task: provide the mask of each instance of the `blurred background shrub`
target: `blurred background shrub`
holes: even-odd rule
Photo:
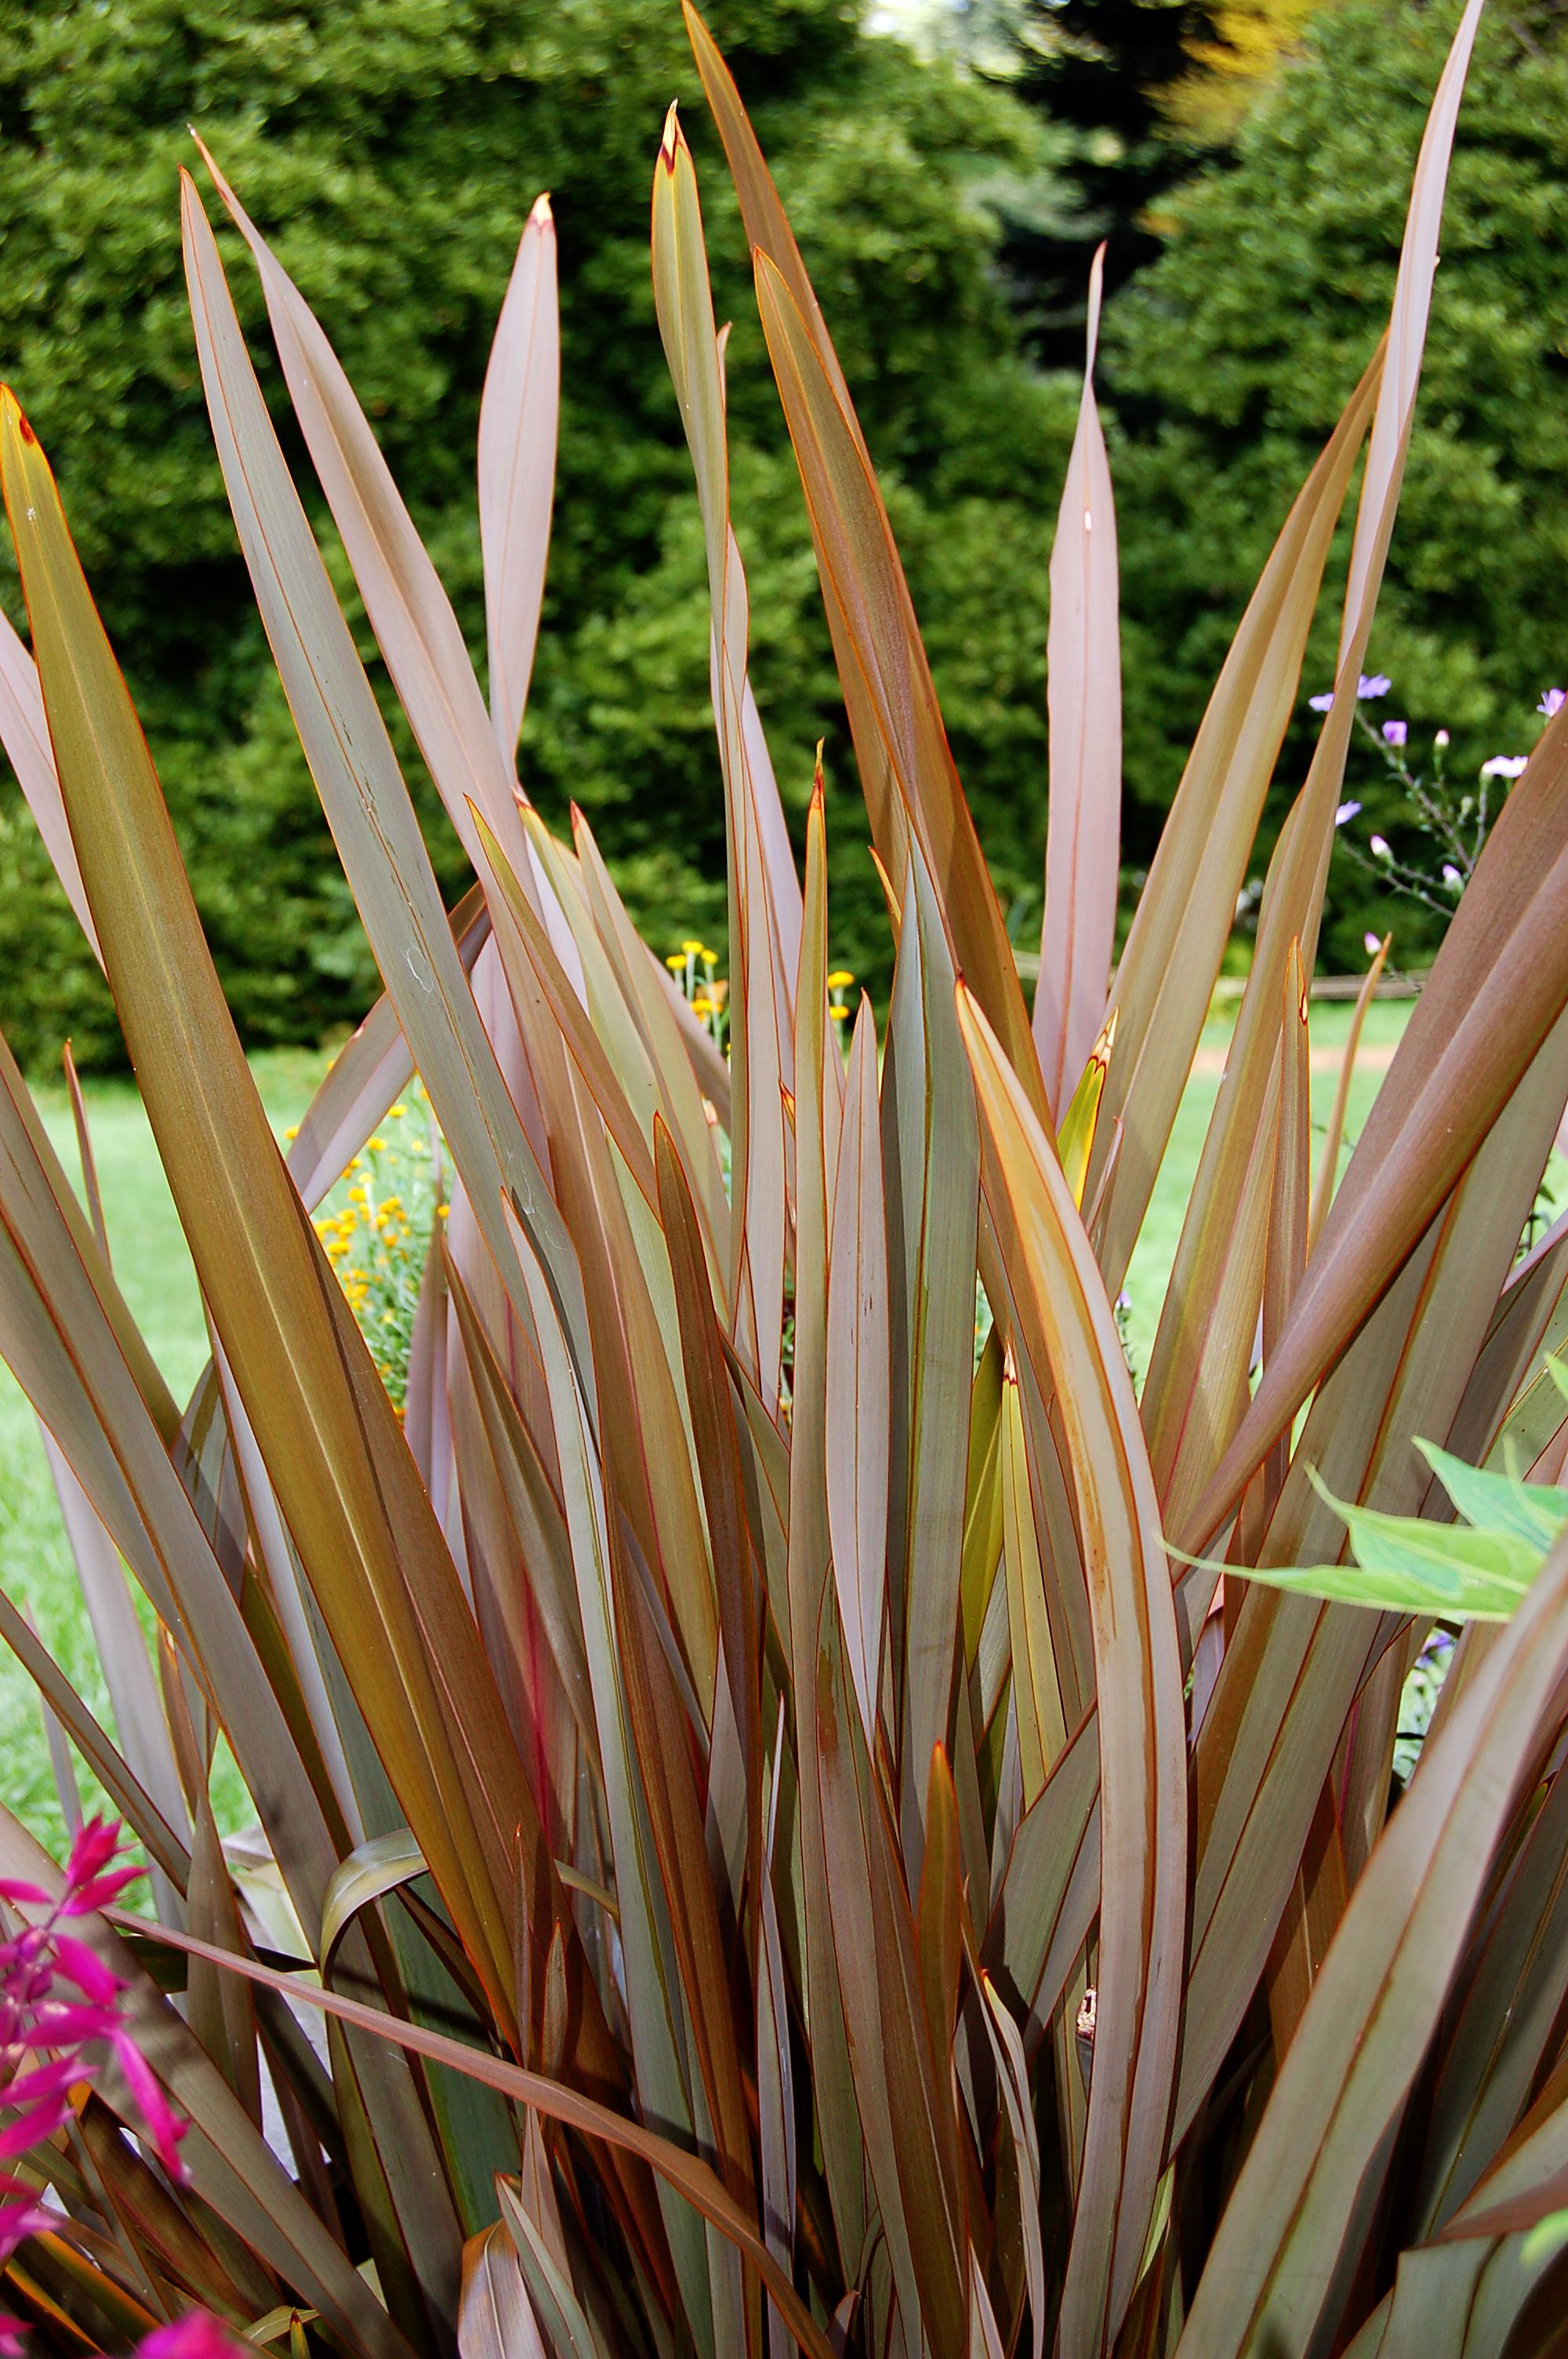
[[[252,1043],[311,1039],[363,1012],[373,974],[265,651],[210,447],[180,272],[176,176],[197,123],[329,328],[475,644],[482,647],[471,457],[485,355],[517,235],[536,192],[552,190],[561,245],[564,391],[560,474],[542,649],[522,760],[522,782],[556,820],[572,797],[589,809],[639,912],[677,932],[722,925],[722,828],[708,694],[707,591],[678,419],[654,322],[645,231],[650,161],[670,97],[687,100],[699,153],[710,143],[676,0],[350,0],[284,8],[274,0],[93,0],[47,15],[16,0],[0,9],[0,349],[55,456],[90,576],[147,723],[227,992]],[[1065,212],[1060,139],[1004,91],[861,29],[848,0],[730,0],[710,11],[775,164],[883,468],[993,857],[1020,885],[1033,873],[1044,810],[1044,560],[1073,400],[1028,364],[991,263],[1000,232],[987,180]],[[758,690],[771,718],[786,806],[803,813],[818,735],[835,769],[841,729],[804,514],[759,334],[740,219],[715,170],[710,228],[719,315],[737,321],[730,367],[738,510],[749,519]],[[23,813],[0,839],[0,1017],[19,1055],[37,1064],[72,1031],[88,1063],[112,1052],[113,1024],[88,962],[37,929],[38,863]],[[842,850],[873,924],[879,895],[858,829]],[[283,387],[263,332],[256,343],[281,418]],[[838,904],[853,951],[856,895]]]
[[[545,625],[519,775],[553,822],[579,800],[653,938],[723,930],[721,810],[707,692],[707,581],[640,238],[650,158],[668,98],[696,99],[675,0],[351,0],[289,7],[270,0],[71,0],[53,12],[0,4],[0,349],[55,457],[91,577],[151,733],[225,987],[250,1043],[315,1042],[363,1012],[374,975],[261,638],[206,434],[179,268],[174,178],[197,122],[330,329],[478,649],[479,548],[468,474],[484,357],[513,245],[535,192],[552,190],[561,245],[564,375],[560,478]],[[880,464],[967,789],[1019,940],[1033,939],[1044,787],[1045,560],[1072,420],[1088,254],[1111,241],[1101,378],[1122,516],[1129,864],[1144,865],[1248,582],[1369,350],[1392,285],[1407,179],[1454,10],[1400,0],[715,0],[710,13],[774,163]],[[1459,132],[1411,478],[1373,652],[1416,744],[1446,725],[1454,776],[1532,743],[1534,703],[1560,671],[1568,448],[1568,24],[1557,7],[1502,7],[1485,21]],[[820,736],[832,789],[854,790],[799,493],[754,321],[743,238],[721,175],[706,176],[719,312],[737,321],[729,362],[736,499],[752,582],[755,675],[788,813],[800,820]],[[68,1033],[89,1069],[119,1055],[107,1000],[8,782],[0,790],[0,1023],[26,1064],[51,1063]],[[858,825],[830,829],[839,952],[878,984],[879,896]],[[1377,885],[1348,862],[1331,891],[1325,963],[1357,964]],[[1398,836],[1397,788],[1374,758],[1350,780],[1373,826]],[[399,744],[451,887],[461,868],[405,732]],[[1440,920],[1402,911],[1397,958],[1430,952]],[[247,323],[282,423],[282,386],[256,310]],[[695,103],[688,121],[700,165],[711,135]],[[1325,636],[1303,696],[1329,677]]]
[[[1122,429],[1113,458],[1121,506],[1128,777],[1136,783],[1133,826],[1148,829],[1175,787],[1180,759],[1270,538],[1372,346],[1393,287],[1407,177],[1454,22],[1453,9],[1405,0],[1343,0],[1313,18],[1302,56],[1285,66],[1238,129],[1234,153],[1166,199],[1164,251],[1122,294],[1108,326],[1106,364]],[[1409,719],[1412,748],[1450,729],[1449,773],[1473,780],[1484,759],[1528,752],[1541,725],[1532,708],[1564,669],[1568,526],[1558,494],[1568,459],[1568,14],[1504,7],[1483,17],[1454,148],[1432,327],[1408,475],[1371,654],[1393,687],[1379,713]],[[1340,874],[1324,950],[1330,965],[1356,964],[1365,927],[1382,930],[1373,882],[1349,864]],[[1402,811],[1384,767],[1368,750],[1347,777],[1371,823],[1396,836]],[[1330,685],[1335,647],[1325,607],[1303,691]],[[1313,742],[1304,703],[1292,766],[1288,745],[1281,781],[1300,779]],[[1401,908],[1397,954],[1433,940]]]

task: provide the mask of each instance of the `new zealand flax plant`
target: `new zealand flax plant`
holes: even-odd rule
[[[726,463],[724,345],[710,304],[697,191],[673,111],[654,174],[653,270],[661,332],[690,446],[712,589],[712,685],[729,845],[729,1058],[637,937],[585,819],[554,836],[518,792],[515,769],[546,562],[558,380],[552,226],[542,200],[524,234],[495,340],[478,444],[489,641],[487,701],[436,574],[323,331],[209,158],[215,195],[249,243],[301,431],[412,735],[473,864],[477,882],[443,908],[391,743],[252,371],[206,203],[186,181],[182,225],[200,370],[240,540],[310,766],[386,993],[324,1082],[286,1158],[274,1144],[211,968],[149,755],[17,401],[0,417],[0,468],[31,627],[0,650],[0,734],[103,967],[186,1235],[210,1322],[211,1361],[191,1398],[172,1399],[118,1292],[91,1190],[81,1209],[14,1063],[0,1053],[0,1345],[49,1432],[114,1703],[115,1737],[1,1600],[5,1633],[152,1869],[152,1910],[81,1919],[168,2105],[189,2124],[172,2177],[135,2134],[144,2121],[111,2060],[15,2169],[49,2208],[4,2285],[39,2349],[95,2352],[194,2309],[304,2359],[1527,2359],[1563,2348],[1568,2270],[1550,2217],[1568,2201],[1568,1545],[1543,1537],[1508,1618],[1470,1623],[1407,1791],[1390,1807],[1398,1714],[1436,1613],[1291,1593],[1248,1570],[1336,1565],[1346,1532],[1325,1492],[1375,1513],[1448,1517],[1419,1438],[1497,1472],[1555,1478],[1568,1440],[1548,1359],[1568,1331],[1568,1235],[1520,1237],[1568,1093],[1568,712],[1514,786],[1331,1202],[1310,1190],[1306,977],[1311,973],[1355,696],[1399,495],[1436,260],[1442,193],[1479,0],[1470,0],[1422,147],[1389,332],[1288,516],[1211,697],[1108,997],[1119,781],[1117,572],[1110,481],[1088,381],[1051,561],[1049,835],[1041,979],[1032,1015],[957,778],[868,451],[804,263],[723,60],[689,8],[690,34],[754,254],[760,314],[804,488],[897,964],[882,1036],[862,1003],[845,1052],[827,1013],[826,808],[814,795],[798,865],[749,680],[747,593]],[[1339,691],[1269,864],[1255,952],[1141,1395],[1125,1365],[1114,1308],[1192,1063],[1297,685],[1341,507],[1361,466],[1337,659]],[[400,1424],[310,1219],[416,1073],[454,1176],[429,1247]],[[254,1801],[260,1835],[226,1853],[207,1796],[221,1737]],[[0,1875],[59,1890],[59,1871],[0,1816]]]

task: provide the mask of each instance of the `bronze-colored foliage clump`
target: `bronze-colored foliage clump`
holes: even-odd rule
[[[1113,495],[1087,375],[1054,554],[1042,982],[1031,1013],[949,749],[871,460],[804,264],[728,71],[694,12],[687,21],[752,246],[896,946],[881,1038],[863,1003],[846,1044],[827,1016],[827,810],[819,784],[797,865],[748,676],[748,602],[730,525],[724,361],[690,156],[672,110],[654,169],[657,319],[691,446],[712,603],[712,680],[729,844],[727,1060],[632,927],[589,828],[558,838],[517,791],[515,768],[545,569],[557,390],[553,226],[542,200],[524,230],[485,390],[478,462],[489,636],[487,703],[439,582],[321,328],[214,166],[211,181],[259,268],[288,390],[389,676],[478,881],[444,909],[393,746],[269,421],[202,200],[188,180],[182,219],[200,365],[235,524],[301,738],[386,995],[323,1082],[286,1160],[275,1144],[219,992],[152,764],[85,583],[44,456],[15,401],[0,412],[0,470],[27,602],[33,651],[0,647],[0,734],[103,962],[211,1322],[211,1360],[190,1402],[174,1402],[9,1057],[0,1052],[0,1346],[56,1444],[84,1585],[126,1627],[125,1566],[160,1625],[106,1661],[119,1742],[93,1722],[24,1620],[0,1600],[4,1631],[153,1862],[157,1922],[96,1922],[155,2072],[189,2118],[189,2186],[168,2183],[124,2133],[112,2088],[23,2166],[63,2208],[16,2256],[5,2299],[44,2347],[110,2350],[194,2303],[258,2339],[371,2359],[1529,2359],[1568,2306],[1552,2237],[1527,2234],[1568,2187],[1568,1548],[1556,1546],[1511,1621],[1466,1629],[1409,1792],[1390,1813],[1390,1763],[1406,1671],[1426,1628],[1411,1618],[1220,1578],[1232,1568],[1328,1561],[1344,1532],[1316,1491],[1444,1515],[1415,1438],[1554,1475],[1568,1436],[1541,1362],[1568,1330],[1568,1237],[1519,1238],[1568,1093],[1568,714],[1558,715],[1500,819],[1332,1201],[1310,1190],[1306,999],[1357,684],[1401,480],[1437,252],[1442,192],[1478,0],[1465,8],[1417,169],[1390,332],[1281,529],[1214,691],[1108,996],[1119,838],[1119,671]],[[1151,1201],[1298,687],[1304,641],[1358,461],[1336,701],[1269,866],[1253,962],[1141,1393],[1120,1350],[1114,1305]],[[424,1277],[400,1428],[308,1217],[416,1072],[453,1173]],[[219,1736],[258,1816],[242,1875],[206,1793]],[[0,1873],[51,1872],[13,1818],[0,1817]]]

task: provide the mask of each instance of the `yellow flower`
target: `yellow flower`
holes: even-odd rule
[[[682,952],[676,952],[667,955],[665,961],[667,969],[673,972],[678,972],[686,965],[686,955]]]
[[[299,1125],[296,1125],[287,1127],[284,1134],[286,1140],[291,1142],[298,1136]]]
[[[385,1139],[378,1136],[373,1136],[367,1142],[367,1149],[373,1152],[384,1151],[387,1144]]]
[[[348,1190],[350,1202],[362,1205],[368,1202],[369,1190],[362,1182]]]
[[[711,1016],[717,1012],[716,1004],[711,998],[706,995],[699,995],[693,998],[690,1004],[693,1013],[701,1016]]]
[[[847,1020],[850,1011],[842,1005],[831,1005],[827,1011],[829,1017],[834,1021],[841,1022]]]
[[[443,1202],[438,1208],[438,1217],[444,1222],[449,1218],[449,1206]]]
[[[680,948],[683,954],[689,956],[704,956],[708,955],[700,940],[694,938],[687,938],[682,941]]]
[[[406,1112],[406,1107],[402,1103],[393,1104],[389,1110],[389,1119],[398,1119],[404,1117]]]
[[[840,969],[830,973],[826,979],[830,990],[840,990],[847,989],[852,985],[856,979],[852,971]]]

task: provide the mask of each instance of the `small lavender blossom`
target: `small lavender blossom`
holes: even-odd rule
[[[1364,701],[1374,701],[1387,694],[1391,685],[1391,680],[1387,675],[1360,675],[1357,689],[1357,698]]]
[[[1518,777],[1527,766],[1528,756],[1498,756],[1492,757],[1481,766],[1480,776],[1488,779],[1500,777],[1511,779]]]
[[[1332,709],[1334,699],[1333,690],[1327,690],[1313,696],[1308,701],[1310,710],[1319,712],[1326,712]]]
[[[1434,746],[1440,750],[1446,749],[1450,743],[1450,734],[1446,728],[1442,728],[1437,731],[1434,737]]]
[[[1392,857],[1391,848],[1384,838],[1379,834],[1374,833],[1369,840],[1369,850],[1375,858],[1384,861],[1390,861]]]
[[[1541,713],[1549,718],[1554,717],[1566,701],[1564,690],[1554,686],[1544,692],[1536,709]]]
[[[1336,828],[1344,826],[1358,815],[1363,806],[1358,800],[1349,800],[1340,804],[1336,810],[1335,824]]]
[[[1390,720],[1383,723],[1381,733],[1384,743],[1391,748],[1402,748],[1406,744],[1408,734],[1408,725],[1403,720]]]
[[[1363,938],[1363,948],[1368,955],[1375,957],[1381,948],[1380,939],[1374,932],[1367,931]]]
[[[1442,870],[1442,881],[1450,891],[1456,893],[1462,889],[1464,882],[1461,873],[1453,864],[1444,864]]]

